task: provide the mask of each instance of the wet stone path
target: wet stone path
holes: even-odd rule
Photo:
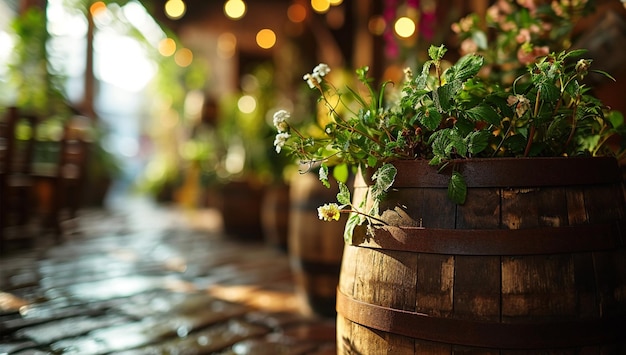
[[[63,243],[55,245],[39,238],[33,247],[17,249],[0,256],[0,354],[296,354],[335,354],[335,320],[302,315],[294,291],[288,258],[285,253],[258,242],[240,242],[229,240],[220,233],[218,218],[210,211],[183,211],[141,203],[134,203],[114,212],[86,211],[81,214],[77,233],[66,237]]]

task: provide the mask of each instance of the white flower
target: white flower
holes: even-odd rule
[[[340,207],[335,203],[331,203],[318,207],[318,219],[326,221],[339,220],[340,216]]]
[[[518,95],[510,95],[507,99],[507,103],[510,105],[515,107],[515,111],[518,117],[522,117],[530,108],[531,103],[529,99],[522,95],[516,94]]]
[[[330,69],[328,65],[323,63],[319,63],[313,70],[312,74],[305,74],[302,79],[305,80],[311,89],[318,87],[322,81],[322,78],[330,72]]]
[[[277,134],[274,141],[274,145],[277,153],[280,153],[282,148],[290,137],[290,133],[283,132]]]
[[[284,110],[278,110],[273,116],[273,123],[279,133],[281,132],[285,132],[287,131],[289,126],[287,122],[287,121],[290,117],[290,113],[288,111]]]
[[[330,68],[327,64],[323,63],[320,63],[315,67],[313,71],[313,75],[320,78],[325,76],[326,75],[330,72]]]
[[[311,89],[312,89],[316,88],[319,84],[320,81],[318,77],[311,74],[307,74],[303,76],[303,78],[307,83]]]

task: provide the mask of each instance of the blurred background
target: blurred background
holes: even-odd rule
[[[258,187],[287,183],[296,169],[286,157],[274,153],[271,115],[281,107],[292,112],[293,118],[304,123],[316,121],[316,94],[307,88],[301,77],[322,61],[333,69],[335,79],[349,83],[354,69],[367,65],[375,80],[401,80],[405,66],[416,66],[424,61],[430,44],[446,44],[452,57],[471,51],[488,52],[496,42],[500,51],[508,44],[495,37],[498,14],[509,16],[498,35],[506,34],[511,43],[525,29],[532,29],[534,43],[549,45],[551,50],[585,45],[602,68],[617,77],[617,83],[600,82],[596,89],[613,108],[623,108],[624,50],[618,46],[626,39],[623,2],[617,1],[358,0],[1,0],[0,5],[0,108],[15,106],[44,118],[37,131],[38,140],[55,140],[66,121],[79,114],[83,119],[77,127],[88,135],[91,146],[87,171],[88,188],[80,191],[82,204],[93,205],[115,204],[118,197],[133,193],[191,208],[211,206],[220,202],[219,194],[229,182],[244,182]],[[530,16],[512,19],[511,5],[525,9]],[[515,57],[519,48],[508,48],[509,57]],[[552,8],[550,14],[537,9],[541,6]],[[35,156],[45,161],[44,153]]]

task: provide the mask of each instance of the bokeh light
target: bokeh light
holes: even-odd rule
[[[94,2],[90,7],[90,14],[93,16],[91,17],[96,17],[104,12],[106,12],[106,5],[105,3],[101,1],[96,1],[98,2]]]
[[[174,54],[176,50],[176,42],[171,38],[165,38],[160,41],[158,45],[158,50],[161,55],[168,57]]]
[[[237,106],[238,104],[238,109],[243,113],[249,114],[250,113],[254,112],[256,109],[257,104],[256,100],[253,96],[249,95],[243,95],[238,101]]]
[[[256,37],[256,41],[259,47],[263,48],[264,49],[269,49],[273,47],[275,45],[276,41],[276,36],[274,32],[272,30],[268,29],[262,29],[257,33]]]
[[[411,36],[415,33],[416,26],[415,22],[411,19],[407,17],[400,17],[395,21],[394,29],[397,35],[403,38],[407,38]]]
[[[232,33],[228,32],[223,32],[218,38],[217,46],[218,54],[221,58],[226,59],[232,58],[236,53],[237,44],[237,40],[236,36]]]
[[[165,13],[168,18],[173,19],[178,19],[182,17],[185,13],[186,11],[186,7],[185,3],[181,0],[168,0],[165,5]]]
[[[287,14],[289,20],[295,23],[299,23],[304,21],[306,18],[307,13],[306,9],[304,5],[297,3],[293,3],[295,4],[290,5],[288,9]]]
[[[384,32],[386,27],[386,22],[382,16],[372,16],[368,22],[368,28],[370,32],[374,35],[383,35]]]
[[[326,17],[326,22],[328,26],[332,29],[337,29],[341,28],[344,24],[345,20],[345,14],[343,9],[341,8],[331,8],[327,14]]]
[[[240,19],[245,15],[246,11],[246,3],[242,0],[228,0],[224,5],[224,12],[229,18],[234,19]]]
[[[175,63],[181,67],[186,67],[190,65],[192,63],[193,59],[193,55],[192,51],[186,48],[181,48],[181,49],[177,51],[174,57]]]
[[[311,0],[311,6],[314,11],[318,13],[325,13],[329,10],[330,6],[330,1],[328,0]]]

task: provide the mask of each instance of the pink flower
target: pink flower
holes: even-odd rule
[[[530,30],[524,28],[522,29],[521,29],[516,37],[516,41],[519,45],[520,44],[532,41],[531,40]]]
[[[527,46],[521,46],[517,53],[517,58],[521,64],[526,65],[533,63],[539,57],[545,56],[545,55],[549,54],[549,47],[545,46],[538,47],[534,46],[529,50]]]

